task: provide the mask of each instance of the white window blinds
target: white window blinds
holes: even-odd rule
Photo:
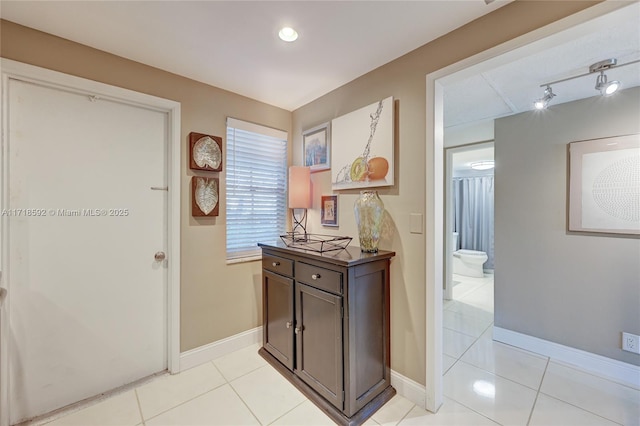
[[[285,232],[286,220],[287,170],[287,133],[282,131],[231,118],[227,118],[226,167],[226,249],[228,261],[247,260],[260,254],[260,250],[257,246],[258,242],[272,243],[280,239],[279,236]]]

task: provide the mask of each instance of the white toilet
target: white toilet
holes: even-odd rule
[[[484,277],[483,266],[488,259],[487,253],[480,251],[462,249],[460,250],[454,251],[453,256],[452,269],[453,267],[453,273],[470,277],[476,277],[480,278]],[[458,233],[454,232],[453,235],[453,249],[457,248]]]

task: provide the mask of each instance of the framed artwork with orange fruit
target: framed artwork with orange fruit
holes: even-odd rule
[[[393,156],[394,148],[394,102],[392,96],[332,120],[331,125],[332,157],[332,190],[390,186],[394,186],[394,160]]]

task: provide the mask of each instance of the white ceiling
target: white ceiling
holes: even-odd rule
[[[493,127],[493,119],[532,110],[534,100],[541,97],[544,89],[539,86],[549,82],[588,73],[589,65],[608,58],[616,58],[622,64],[640,59],[640,1],[630,5],[563,32],[531,44],[492,60],[443,79],[445,134],[455,139],[463,135],[467,142],[473,142],[473,134],[479,135],[474,141],[492,139],[486,130]],[[554,105],[600,95],[594,88],[597,74],[591,75],[552,85],[553,91],[557,95],[550,104],[551,111]],[[493,149],[471,144],[468,151],[457,151],[452,157],[454,175],[471,175],[470,162],[493,159]],[[617,79],[622,82],[622,89],[640,86],[640,63],[606,71],[609,80]]]
[[[484,0],[414,1],[45,1],[22,1],[2,0],[0,10],[2,18],[215,86],[290,110],[297,108],[362,75],[422,45],[506,4],[512,0],[498,0],[487,5]],[[301,34],[297,42],[287,44],[278,39],[277,31],[284,25],[292,26]]]
[[[524,52],[520,57],[456,80],[444,86],[445,106],[444,111],[445,127],[468,126],[487,120],[532,110],[534,101],[543,95],[541,84],[587,73],[591,64],[610,58],[616,58],[619,65],[640,59],[640,1],[598,18],[570,31],[570,36],[558,34],[527,48],[519,49]],[[595,89],[597,73],[580,78],[552,85],[555,96],[549,106],[600,95]],[[606,72],[609,80],[621,80],[623,89],[640,86],[640,62],[632,65],[612,69]]]
[[[294,109],[476,18],[507,4],[511,0],[499,0],[486,5],[484,0],[416,1],[185,1],[24,1],[0,0],[0,17],[250,97],[290,110]],[[628,6],[490,61],[479,67],[443,79],[445,98],[445,125],[447,129],[473,129],[481,123],[489,124],[496,118],[531,110],[534,100],[542,96],[541,84],[587,72],[592,63],[613,57],[621,64],[640,59],[640,1]],[[555,96],[552,105],[598,95],[594,88],[596,74],[553,85]],[[608,78],[621,80],[624,88],[640,86],[640,67],[640,63],[607,71]],[[296,43],[284,43],[276,37],[281,25],[293,25],[301,35]]]
[[[454,177],[461,176],[469,176],[474,174],[481,175],[485,175],[489,173],[493,173],[493,170],[477,172],[471,169],[471,162],[490,161],[494,160],[494,146],[487,147],[483,144],[482,146],[475,146],[470,149],[453,153],[452,158],[452,172]]]

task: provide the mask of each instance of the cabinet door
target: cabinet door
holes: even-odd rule
[[[296,346],[297,352],[295,373],[304,381],[338,409],[342,410],[344,401],[343,366],[342,311],[342,297],[296,282]]]
[[[294,358],[293,327],[294,323],[293,304],[293,280],[267,271],[263,270],[263,342],[264,348],[289,369],[293,371],[294,365]]]

